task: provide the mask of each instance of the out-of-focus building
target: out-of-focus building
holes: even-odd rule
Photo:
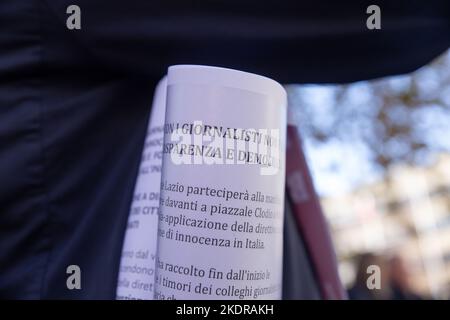
[[[321,199],[323,208],[330,223],[340,265],[340,274],[345,284],[350,287],[355,275],[353,260],[359,253],[372,252],[389,255],[398,252],[407,261],[412,273],[412,284],[418,293],[435,298],[449,298],[450,280],[450,154],[443,154],[438,156],[433,164],[425,167],[399,166],[389,170],[384,179],[367,185],[362,186],[350,193]]]

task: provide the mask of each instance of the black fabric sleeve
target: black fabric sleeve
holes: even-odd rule
[[[284,83],[325,82],[347,82],[413,71],[444,51],[450,45],[450,2],[445,0],[417,1],[376,1],[381,10],[382,30],[369,30],[366,26],[367,8],[374,1],[356,0],[342,1],[322,0],[310,1],[288,0],[249,0],[243,1],[221,0],[194,1],[180,0],[136,0],[122,1],[100,0],[45,0],[50,10],[64,26],[68,15],[65,10],[69,4],[78,4],[82,13],[82,30],[67,31],[67,36],[72,37],[89,52],[92,58],[91,63],[101,63],[110,68],[127,73],[142,74],[160,77],[169,65],[185,63],[215,65],[235,68],[266,75]]]

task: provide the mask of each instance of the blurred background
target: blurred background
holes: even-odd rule
[[[329,222],[339,262],[339,270],[342,281],[349,290],[351,298],[414,299],[427,298],[450,299],[450,50],[441,57],[411,74],[341,85],[292,85],[288,87],[290,105],[294,107],[294,118],[300,128],[304,149],[323,208]],[[382,289],[366,291],[367,266],[372,264],[380,266],[382,277]]]

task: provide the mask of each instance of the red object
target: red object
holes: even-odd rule
[[[339,278],[336,256],[327,223],[321,208],[306,161],[302,148],[301,140],[295,125],[288,125],[287,132],[286,177],[287,191],[291,199],[294,212],[295,219],[306,246],[318,280],[321,293],[324,299],[347,299],[346,293]]]

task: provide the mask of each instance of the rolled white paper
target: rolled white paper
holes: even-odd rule
[[[244,72],[216,67],[185,65],[171,66],[168,72],[166,113],[158,238],[158,255],[156,265],[155,298],[161,299],[281,299],[283,239],[282,235],[285,168],[286,116],[286,92],[280,84],[268,78]]]
[[[163,135],[166,100],[166,78],[163,78],[158,84],[155,91],[152,109],[139,172],[135,187],[133,200],[129,216],[123,247],[118,280],[117,299],[141,299],[152,300],[154,295],[154,288],[157,230],[158,221],[157,216],[158,211],[161,174]]]

